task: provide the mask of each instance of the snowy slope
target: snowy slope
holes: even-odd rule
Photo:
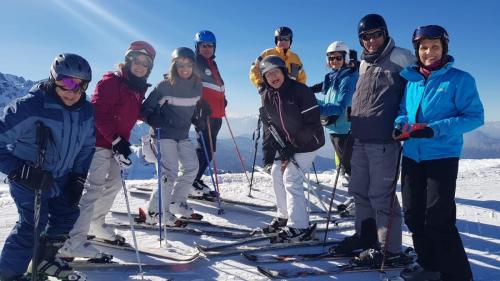
[[[490,281],[500,280],[500,159],[461,160],[457,191],[457,223],[473,268],[475,280]],[[188,265],[178,265],[168,271],[156,270],[146,272],[145,280],[164,280],[168,279],[183,280],[267,280],[256,271],[256,266],[237,255],[230,256],[202,258]],[[237,200],[245,200],[262,204],[272,204],[273,199],[270,177],[264,174],[256,174],[253,199],[247,197],[248,189],[244,174],[235,174],[220,175],[222,197]],[[245,228],[258,227],[271,220],[274,212],[266,211],[251,211],[247,209],[227,206],[225,215],[218,216],[214,205],[192,202],[193,208],[204,215],[207,221]],[[17,218],[15,205],[9,195],[8,186],[0,183],[0,206],[2,210],[2,217],[0,221],[0,244],[1,246]],[[187,252],[193,251],[193,242],[206,245],[212,243],[223,243],[226,239],[211,237],[202,237],[176,233],[168,233],[168,240],[170,244]],[[119,271],[105,270],[84,270],[90,280],[141,280],[136,270]],[[379,280],[379,273],[355,273],[328,277],[307,278],[309,280]],[[325,202],[329,199],[334,177],[332,173],[325,172],[319,175],[321,183],[326,187],[320,194]],[[150,231],[137,231],[139,243],[145,246],[158,246],[157,233]],[[314,267],[325,268],[331,266],[336,262],[317,261],[304,263],[272,265],[274,267]],[[116,260],[135,262],[135,257],[133,253],[102,248],[113,253]],[[156,183],[155,179],[148,180],[127,180],[127,186],[153,187]],[[119,194],[112,209],[126,211],[123,194]],[[145,199],[138,197],[130,197],[134,211],[139,206],[145,206]],[[168,262],[142,255],[142,261],[151,264]],[[331,238],[351,234],[352,228],[342,232],[329,233]],[[126,216],[109,215],[108,220],[126,221]],[[405,245],[411,245],[410,233],[404,232],[403,239]],[[336,197],[340,202],[345,197],[346,191],[341,188]],[[124,235],[131,241],[131,232],[126,230],[118,230]],[[320,247],[304,249],[303,251],[316,252],[321,251]],[[292,252],[297,250],[289,249],[280,252]],[[317,202],[312,195],[312,201]]]

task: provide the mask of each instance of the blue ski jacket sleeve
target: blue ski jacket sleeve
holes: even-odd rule
[[[416,161],[429,160],[451,157],[459,157],[463,146],[463,134],[479,127],[484,123],[484,110],[479,96],[474,78],[469,73],[453,68],[453,59],[450,55],[449,61],[444,67],[432,73],[427,80],[420,74],[416,65],[406,68],[400,74],[408,80],[406,88],[394,126],[418,123],[425,123],[434,130],[434,136],[429,139],[410,139],[405,141],[403,154]]]
[[[34,86],[27,95],[15,100],[5,107],[4,111],[0,118],[0,171],[7,175],[25,163],[36,163],[38,152],[38,147],[36,143],[36,122],[40,121],[50,129],[51,133],[48,139],[44,162],[42,168],[51,172],[56,182],[63,178],[70,172],[82,174],[87,174],[95,149],[94,109],[91,103],[87,101],[79,102],[78,106],[69,108],[63,105],[55,93],[49,93],[42,89],[43,82]],[[56,183],[54,196],[61,192]]]

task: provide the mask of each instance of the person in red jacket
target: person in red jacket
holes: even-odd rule
[[[116,234],[114,230],[104,225],[105,217],[109,211],[117,194],[121,188],[121,169],[131,165],[129,157],[131,153],[129,140],[132,128],[140,117],[140,110],[147,88],[152,85],[147,83],[147,79],[152,69],[156,51],[149,43],[142,41],[136,41],[131,43],[125,54],[125,62],[118,65],[118,69],[114,72],[106,73],[98,83],[91,101],[95,108],[96,148],[85,186],[85,192],[80,201],[80,215],[71,232],[70,237],[58,253],[63,257],[74,257],[97,258],[102,257],[98,250],[90,244],[86,242],[88,233],[98,238],[117,243],[124,243],[124,238]]]
[[[227,102],[225,95],[224,81],[222,79],[215,60],[216,39],[214,34],[210,31],[206,30],[202,30],[195,34],[195,38],[196,66],[202,81],[202,100],[206,101],[210,108],[210,114],[209,118],[210,126],[210,135],[208,129],[201,129],[200,133],[204,138],[210,162],[213,156],[212,156],[209,144],[210,143],[209,136],[212,138],[213,151],[215,152],[216,148],[217,136],[222,124],[222,119],[225,115],[225,109]],[[190,196],[199,197],[214,196],[209,187],[201,180],[202,176],[209,164],[204,153],[203,144],[199,136],[198,143],[197,154],[199,165],[198,173],[193,184],[193,189]]]

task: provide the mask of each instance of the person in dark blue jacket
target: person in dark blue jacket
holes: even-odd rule
[[[75,272],[65,263],[54,257],[58,249],[57,245],[61,245],[79,215],[78,202],[83,190],[86,177],[95,148],[94,115],[93,107],[86,99],[85,91],[91,79],[91,69],[87,61],[78,55],[65,53],[57,56],[50,67],[50,78],[35,85],[26,96],[15,100],[6,106],[0,118],[0,171],[8,176],[11,195],[18,209],[19,219],[5,242],[0,258],[0,280],[22,280],[28,276],[23,273],[32,271],[30,261],[33,257],[34,235],[35,191],[42,190],[38,225],[39,247],[37,258],[38,264],[38,272],[60,278],[76,278],[70,280],[80,280],[82,276]]]
[[[456,224],[456,206],[454,202],[460,154],[463,146],[463,134],[479,127],[484,123],[484,111],[479,96],[474,78],[468,73],[453,67],[454,59],[448,53],[449,35],[443,27],[435,25],[418,27],[413,34],[413,43],[418,60],[417,64],[404,69],[400,73],[408,82],[398,115],[395,122],[394,138],[404,140],[402,167],[402,196],[405,222],[412,234],[414,247],[418,255],[417,263],[401,273],[405,280],[438,280],[449,281],[472,280],[472,273]]]

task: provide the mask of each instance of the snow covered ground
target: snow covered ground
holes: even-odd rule
[[[457,191],[457,223],[473,269],[475,280],[491,281],[500,279],[500,158],[489,160],[461,160]],[[257,272],[255,265],[238,255],[201,258],[189,264],[179,264],[167,270],[157,270],[145,271],[144,280],[266,280],[268,279]],[[254,198],[247,197],[248,185],[244,174],[220,174],[221,193],[224,198],[239,200],[268,205],[272,205],[274,200],[270,176],[256,172],[253,194]],[[253,228],[261,226],[272,219],[273,211],[257,211],[246,208],[224,205],[225,215],[218,216],[215,204],[194,202],[190,204],[195,210],[203,214],[206,220],[211,222],[244,228]],[[7,184],[0,184],[0,207],[2,214],[0,221],[0,244],[1,246],[17,219],[15,204],[10,196]],[[227,239],[205,236],[196,236],[178,233],[167,233],[168,243],[182,253],[194,252],[194,242],[205,245],[227,242]],[[118,270],[102,269],[100,270],[81,270],[88,275],[88,280],[142,280],[137,270]],[[307,280],[379,280],[379,273],[347,273],[342,275],[307,278]],[[327,205],[334,179],[334,172],[318,174],[323,189],[317,193]],[[266,265],[275,268],[314,267],[323,268],[332,267],[335,261],[312,261],[304,263],[270,264]],[[140,245],[152,247],[159,245],[158,232],[138,230],[137,235]],[[117,261],[135,262],[135,253],[102,248],[103,251],[112,253]],[[156,179],[149,180],[127,180],[127,187],[132,188],[137,186],[146,187],[156,186]],[[338,238],[354,233],[348,221],[343,231],[330,232],[329,238]],[[144,196],[129,196],[135,212],[139,206],[145,206],[146,200]],[[308,247],[310,248],[280,250],[280,253],[299,252],[319,252],[324,250],[320,247]],[[150,264],[173,263],[170,261],[141,255],[142,262]],[[119,194],[111,210],[126,210],[123,194]],[[347,191],[340,186],[336,197],[337,201],[343,201]],[[126,216],[109,214],[108,220],[128,221]],[[406,246],[411,246],[411,237],[407,231],[403,235],[403,241]],[[317,199],[311,195],[312,211],[320,208]],[[122,229],[118,231],[131,241],[131,231]],[[204,179],[209,183],[209,178]]]

